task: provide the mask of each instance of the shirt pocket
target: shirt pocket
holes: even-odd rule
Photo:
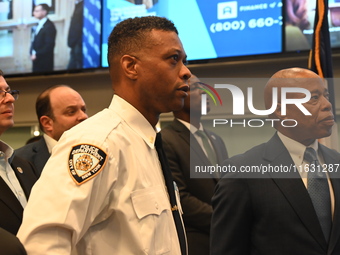
[[[158,255],[170,252],[171,244],[171,238],[170,227],[172,214],[169,209],[170,207],[167,195],[160,185],[156,187],[152,187],[136,190],[131,193],[131,197],[134,210],[138,219],[138,222],[141,240],[144,247],[144,251],[148,254],[156,254]]]

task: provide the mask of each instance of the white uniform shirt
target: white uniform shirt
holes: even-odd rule
[[[23,223],[17,235],[24,245],[29,255],[37,255],[56,254],[60,255],[69,254],[76,251],[79,255],[97,255],[118,254],[122,255],[153,254],[181,254],[179,243],[162,172],[154,144],[156,134],[154,129],[144,117],[133,107],[118,96],[114,96],[110,107],[81,123],[65,133],[54,148],[53,153],[46,165],[40,178],[32,190],[29,202],[25,210]]]

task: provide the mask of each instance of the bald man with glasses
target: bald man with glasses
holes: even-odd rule
[[[0,140],[0,227],[15,235],[20,227],[22,220],[23,210],[26,205],[31,189],[37,178],[34,171],[34,167],[28,162],[14,155],[14,150],[6,143]],[[1,70],[0,71],[0,135],[14,125],[13,116],[14,118],[14,102],[18,99],[19,91],[15,90],[11,90],[5,79]]]

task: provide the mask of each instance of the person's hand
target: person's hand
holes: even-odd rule
[[[32,61],[36,60],[36,55],[34,54],[35,55],[31,55],[30,57]]]
[[[310,24],[307,18],[307,13],[306,0],[287,0],[286,2],[287,6],[286,10],[287,14],[287,24],[291,24],[292,25],[297,26],[302,30],[308,28]]]

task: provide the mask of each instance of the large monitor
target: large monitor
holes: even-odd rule
[[[139,16],[154,15],[165,17],[173,21],[177,28],[182,42],[188,56],[189,63],[224,61],[231,57],[235,60],[241,57],[255,56],[257,58],[270,54],[282,57],[281,53],[305,51],[311,49],[316,0],[142,0],[0,0],[0,68],[8,75],[15,75],[48,74],[88,70],[107,67],[107,39],[112,30],[117,23],[127,18]],[[40,29],[37,17],[33,14],[35,6],[46,3],[49,7],[48,17],[54,25],[56,30],[55,45],[53,49],[53,67],[48,70],[33,70],[32,53],[31,49]],[[332,47],[340,47],[340,0],[329,0],[329,20],[331,41]],[[77,38],[79,43],[74,46]]]
[[[138,16],[155,15],[165,17],[173,21],[179,31],[179,35],[186,51],[189,61],[218,58],[275,53],[280,53],[282,50],[282,2],[279,0],[237,0],[233,1],[213,0],[150,0],[146,1],[122,0],[103,0],[103,18],[102,49],[102,66],[108,66],[106,57],[107,47],[107,39],[114,26],[119,22],[127,18]]]
[[[101,30],[101,0],[2,0],[0,3],[0,43],[1,47],[0,56],[0,68],[8,75],[48,74],[52,73],[79,70],[90,68],[96,68],[100,67]],[[39,26],[39,9],[33,14],[36,6],[42,4],[47,4],[49,11],[47,17],[51,22],[45,22],[43,26]],[[38,59],[43,62],[38,66],[36,60]],[[34,60],[31,55],[36,55]]]

